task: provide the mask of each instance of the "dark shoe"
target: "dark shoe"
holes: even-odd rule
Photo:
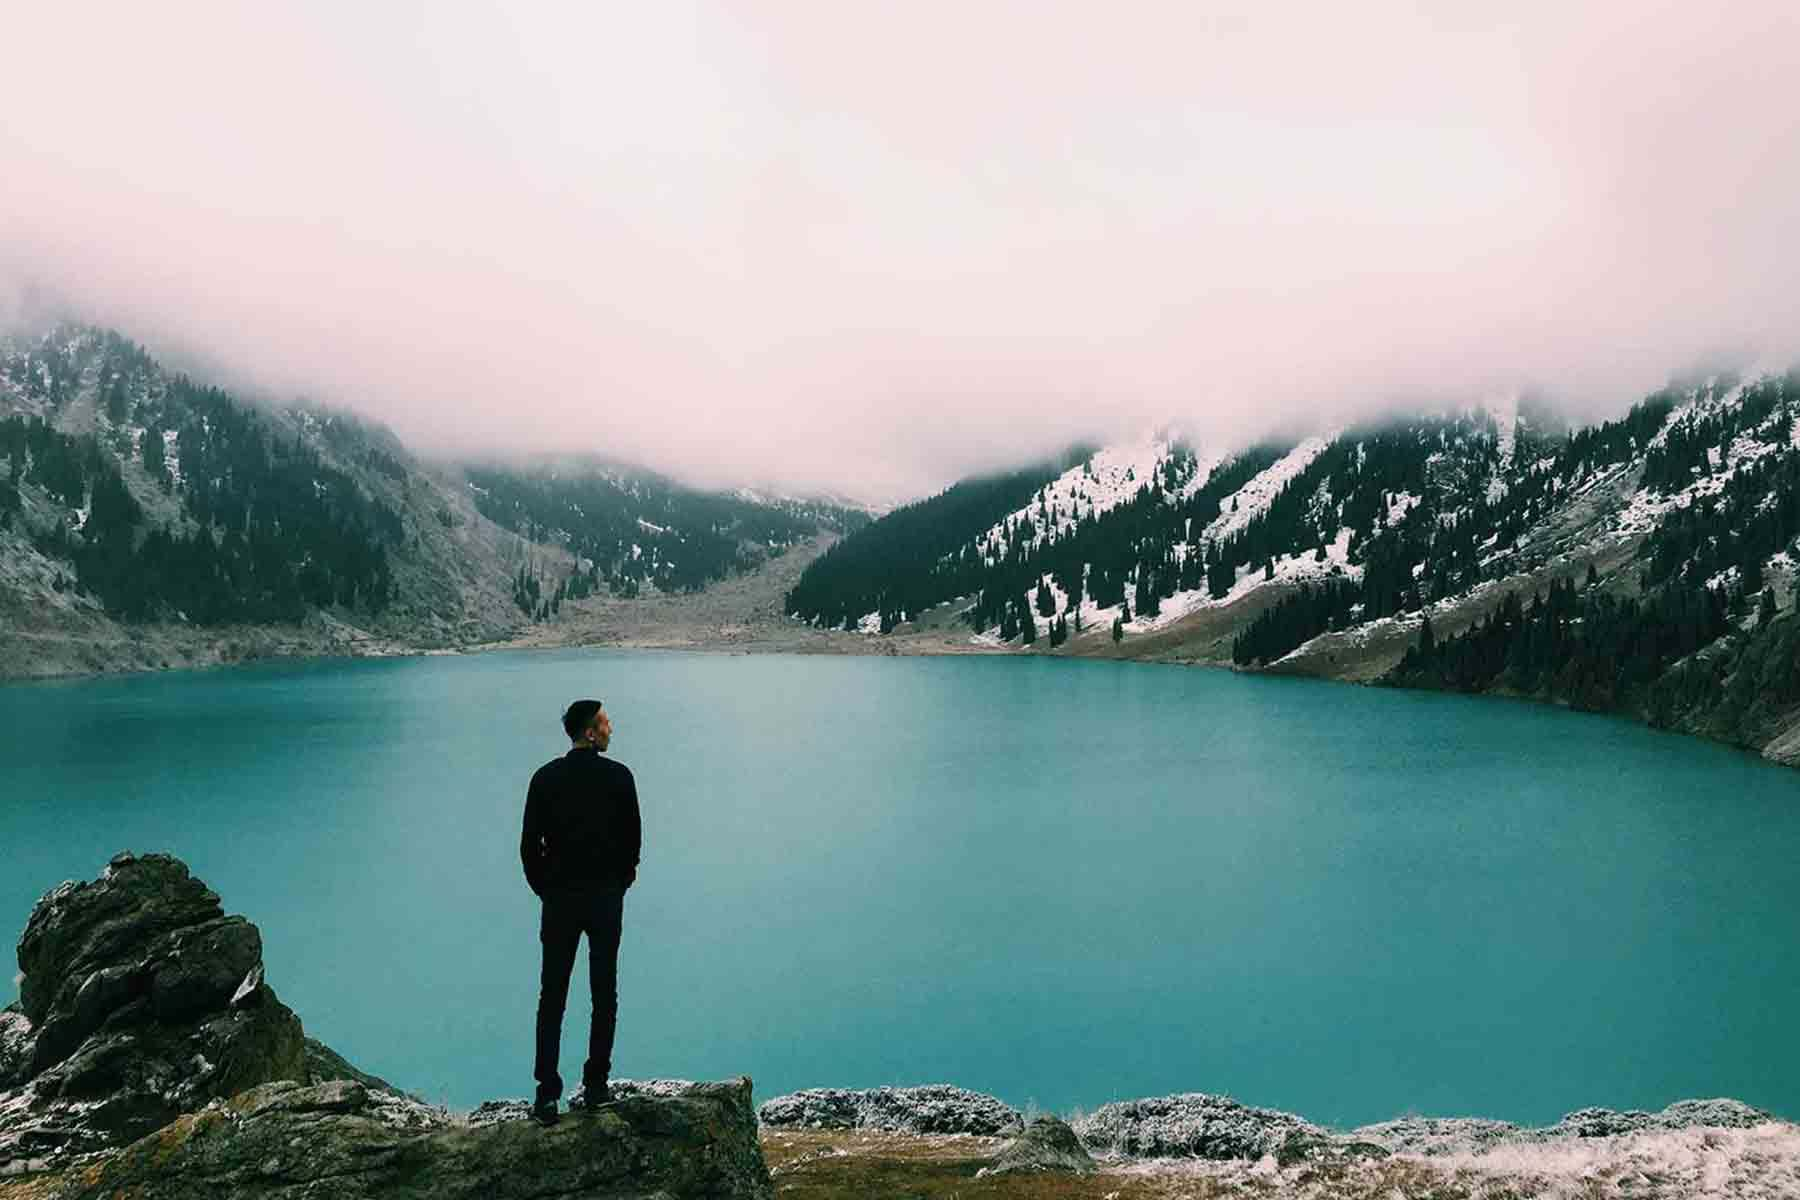
[[[570,1108],[572,1112],[590,1114],[598,1110],[601,1106],[611,1103],[613,1099],[609,1086],[604,1082],[592,1087],[584,1087],[582,1091],[570,1099]]]
[[[544,1127],[549,1127],[557,1124],[560,1118],[556,1101],[541,1101],[534,1103],[530,1111],[530,1116],[533,1121]]]

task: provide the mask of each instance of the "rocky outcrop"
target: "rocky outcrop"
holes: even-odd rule
[[[1397,1152],[1427,1155],[1480,1153],[1502,1145],[1538,1145],[1574,1139],[1611,1137],[1643,1131],[1670,1131],[1697,1128],[1724,1128],[1745,1129],[1778,1119],[1771,1114],[1731,1098],[1678,1101],[1654,1113],[1637,1110],[1618,1111],[1590,1106],[1567,1114],[1553,1126],[1531,1127],[1480,1118],[1402,1118],[1360,1127],[1351,1135],[1380,1143]]]
[[[465,1120],[395,1094],[374,1092],[352,1080],[305,1086],[287,1081],[266,1084],[187,1116],[66,1181],[56,1200],[96,1200],[125,1194],[140,1200],[252,1200],[330,1196],[335,1200],[460,1200],[548,1200],[552,1197],[707,1197],[769,1200],[773,1188],[758,1145],[748,1077],[729,1083],[682,1083],[655,1094],[632,1095],[589,1115],[567,1117],[549,1130],[522,1119]]]
[[[40,899],[17,946],[21,994],[0,1029],[0,1173],[47,1165],[72,1155],[123,1144],[211,1101],[272,1080],[308,1079],[302,1025],[264,980],[260,933],[248,920],[224,914],[218,897],[169,855],[121,855],[95,881],[65,883]]]
[[[1122,1158],[1151,1158],[1258,1159],[1271,1154],[1281,1166],[1298,1161],[1387,1156],[1387,1149],[1367,1139],[1343,1136],[1290,1113],[1245,1105],[1229,1097],[1202,1092],[1110,1103],[1074,1121],[1072,1127],[1091,1152]]]
[[[1271,1155],[1279,1166],[1384,1157],[1397,1153],[1421,1155],[1480,1154],[1504,1145],[1531,1146],[1649,1131],[1669,1131],[1702,1127],[1745,1129],[1776,1119],[1764,1111],[1731,1099],[1681,1101],[1655,1113],[1588,1108],[1569,1113],[1553,1126],[1529,1127],[1483,1118],[1408,1117],[1362,1126],[1345,1133],[1313,1124],[1292,1113],[1248,1106],[1225,1096],[1195,1093],[1107,1104],[1071,1125],[1087,1150],[1115,1159],[1195,1158],[1213,1160],[1257,1160]]]
[[[985,1136],[1003,1136],[1019,1133],[1025,1127],[1020,1113],[995,1097],[948,1085],[928,1085],[913,1087],[889,1087],[861,1090],[827,1088],[809,1089],[770,1099],[757,1112],[763,1126],[779,1128],[865,1129],[918,1134],[969,1134]]]
[[[1053,1115],[1038,1115],[1029,1121],[1020,1135],[1001,1149],[989,1164],[978,1170],[977,1177],[1007,1174],[1057,1173],[1062,1174],[1085,1174],[1095,1170],[1096,1164],[1075,1133],[1066,1123]]]
[[[202,1197],[480,1197],[504,1200],[558,1197],[724,1197],[766,1200],[773,1191],[759,1144],[750,1082],[620,1081],[614,1103],[546,1130],[527,1120],[523,1101],[491,1102],[467,1117],[426,1105],[311,1039],[266,981],[260,934],[244,917],[224,915],[218,897],[171,856],[123,854],[93,882],[63,884],[39,901],[19,942],[21,999],[0,1014],[0,1193],[52,1200],[128,1195],[144,1200]]]

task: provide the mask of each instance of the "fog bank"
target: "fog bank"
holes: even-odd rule
[[[1403,400],[1472,399],[1533,386],[1587,415],[1611,414],[1701,357],[1745,352],[1782,366],[1800,356],[1800,260],[1791,235],[1800,200],[1800,6],[1767,1],[1713,10],[1673,4],[1362,6],[925,3],[903,5],[308,5],[289,13],[242,5],[39,6],[10,13],[0,108],[0,293],[35,283],[155,346],[200,352],[277,392],[303,392],[384,419],[412,444],[435,451],[596,451],[706,482],[828,489],[890,500],[1074,439],[1172,420],[1204,437],[1241,438],[1277,422],[1335,420]]]

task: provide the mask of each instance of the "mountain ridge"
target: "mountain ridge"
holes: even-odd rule
[[[1704,734],[1792,763],[1800,735],[1800,667],[1792,632],[1796,566],[1800,563],[1800,374],[1718,377],[1650,394],[1616,420],[1569,428],[1529,401],[1388,418],[1271,446],[1230,450],[1167,439],[1144,448],[1108,447],[1038,486],[1023,506],[994,507],[986,533],[941,548],[928,564],[900,555],[909,570],[847,572],[841,564],[881,540],[904,542],[904,531],[879,520],[815,562],[787,599],[796,620],[910,640],[960,624],[969,644],[990,650],[1201,663],[1340,679],[1527,696],[1586,709],[1625,712],[1663,727]],[[1130,460],[1136,491],[1084,507],[1081,479],[1105,459]],[[935,499],[916,504],[914,522],[928,519]]]
[[[205,664],[273,655],[419,652],[504,643],[561,618],[596,593],[629,596],[698,591],[867,518],[855,509],[784,498],[766,502],[692,489],[654,472],[570,458],[559,464],[437,463],[413,454],[388,430],[332,408],[244,398],[165,367],[139,345],[111,330],[68,324],[0,344],[0,678]],[[640,549],[598,536],[602,529],[637,531]],[[495,489],[533,497],[537,505],[490,503]]]

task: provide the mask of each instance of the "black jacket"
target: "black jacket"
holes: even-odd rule
[[[575,891],[606,887],[626,887],[633,881],[641,852],[641,816],[633,776],[628,768],[588,747],[578,747],[540,767],[531,778],[525,807],[520,853],[528,885],[541,897],[548,891]]]

